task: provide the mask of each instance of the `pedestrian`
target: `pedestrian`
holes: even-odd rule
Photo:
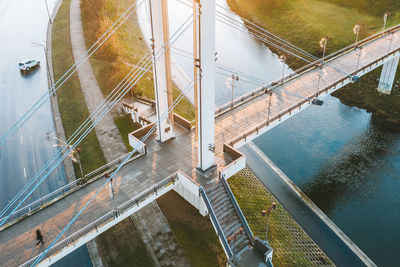
[[[41,243],[44,244],[43,237],[40,230],[38,228],[36,231],[36,238],[37,242],[36,246],[37,245]]]

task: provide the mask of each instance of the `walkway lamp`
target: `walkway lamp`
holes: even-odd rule
[[[281,83],[283,87],[284,77],[285,67],[286,59],[286,55],[282,54],[284,55],[280,55],[279,57],[279,61],[282,63],[283,68],[282,69],[282,76]]]
[[[261,212],[262,217],[263,217],[267,216],[266,229],[265,238],[264,242],[267,246],[268,242],[267,240],[268,230],[269,222],[269,218],[271,211],[275,210],[277,205],[275,202],[273,202],[270,207],[266,210],[262,210],[262,214]]]
[[[229,88],[231,88],[231,107],[233,107],[234,93],[234,83],[235,81],[239,81],[239,76],[234,74],[232,74],[232,76],[226,80],[226,86]]]
[[[324,37],[320,40],[319,44],[321,48],[323,48],[322,64],[323,63],[324,63],[325,56],[327,43],[328,39],[328,37]]]
[[[355,45],[358,41],[359,33],[361,26],[361,24],[356,24],[353,29],[353,32],[356,36]]]
[[[384,20],[383,31],[385,31],[386,26],[388,17],[391,13],[392,12],[389,11],[385,12],[383,19]]]
[[[61,145],[57,144],[55,144],[52,146],[59,147],[67,147],[72,150],[71,151],[68,155],[69,158],[75,163],[79,164],[81,174],[82,182],[85,183],[86,183],[86,179],[84,174],[80,158],[81,150],[79,147],[75,147],[77,148],[74,150],[71,145],[61,140],[62,139],[54,138],[58,141],[61,142]],[[76,158],[75,156],[76,153]]]

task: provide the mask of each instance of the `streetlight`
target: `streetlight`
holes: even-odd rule
[[[234,93],[234,83],[235,79],[237,81],[239,80],[239,76],[238,76],[234,74],[232,74],[232,76],[226,80],[226,86],[229,88],[231,88],[231,107],[233,107]]]
[[[52,24],[51,16],[49,10],[47,0],[45,0],[45,3],[48,16],[50,24]]]
[[[358,41],[359,33],[361,25],[362,24],[356,24],[353,29],[353,33],[357,35],[356,36],[355,45]]]
[[[75,147],[77,148],[74,150],[71,145],[55,137],[56,140],[62,143],[61,145],[55,144],[52,146],[59,147],[67,147],[72,150],[71,151],[68,155],[68,156],[74,163],[78,163],[80,168],[81,176],[83,184],[84,183],[86,183],[86,179],[84,174],[80,158],[81,150],[79,147]],[[76,152],[76,156],[75,158],[75,154]]]
[[[280,55],[279,58],[279,60],[282,64],[283,65],[282,76],[281,83],[283,86],[284,78],[285,65],[286,59],[286,55],[282,54],[284,55]]]
[[[236,238],[245,230],[241,227],[239,227],[237,231],[232,234],[231,236],[227,237],[227,239],[229,242],[233,241],[233,245],[232,249],[233,257],[232,262],[234,266],[236,264],[235,260],[236,262],[235,250],[235,246]]]
[[[325,52],[326,54],[326,49],[328,38],[329,37],[324,37],[320,40],[319,44],[322,49],[323,47],[323,52],[322,61],[324,64]]]
[[[269,222],[269,216],[271,212],[272,211],[276,209],[277,204],[274,202],[272,202],[272,205],[266,210],[262,210],[262,217],[266,217],[264,216],[267,215],[266,230],[265,237],[265,241],[263,242],[267,245],[268,243],[267,238]]]
[[[388,17],[391,13],[392,12],[389,11],[385,12],[383,19],[384,20],[383,31],[385,31],[387,21]]]
[[[34,47],[39,46],[43,48],[43,50],[45,57],[47,69],[48,81],[49,79],[50,85],[49,83],[49,88],[52,88],[53,84],[52,77],[50,71],[50,69],[47,55],[46,48],[45,44],[34,42],[31,41],[32,46]],[[53,95],[54,97],[54,92]]]

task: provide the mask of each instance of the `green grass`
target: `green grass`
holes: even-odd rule
[[[95,239],[98,246],[99,254],[106,266],[115,267],[135,266],[142,267],[153,266],[152,262],[138,234],[134,225],[129,217],[117,225],[111,228]]]
[[[322,49],[318,44],[322,36],[330,36],[327,47],[327,54],[334,52],[353,43],[355,39],[355,35],[352,30],[356,24],[361,23],[365,25],[360,31],[359,40],[382,30],[383,24],[383,15],[388,9],[392,9],[392,13],[389,17],[387,27],[391,27],[400,23],[400,13],[397,1],[391,0],[374,1],[370,0],[356,0],[352,1],[344,0],[226,0],[234,11],[272,32],[318,57],[322,57]],[[400,93],[397,86],[390,96],[379,95],[375,90],[378,84],[376,80],[380,74],[380,69],[363,77],[360,82],[349,85],[334,94],[345,104],[352,105],[368,110],[390,122],[400,123]],[[287,62],[290,66],[295,69],[306,64],[306,63],[289,55]],[[272,49],[276,53],[280,54],[283,52]]]
[[[149,54],[149,50],[144,40],[135,13],[129,17],[129,18],[99,50],[91,58],[92,65],[100,87],[105,97],[131,69],[135,65],[139,62],[142,57]],[[113,22],[117,20],[122,13],[133,3],[129,0],[121,0],[117,1],[111,0],[83,0],[81,5],[82,19],[86,43],[86,47],[90,47]],[[154,99],[153,73],[147,72],[133,88],[134,94],[146,97],[150,99]],[[189,120],[194,120],[194,109],[188,99],[184,98],[178,105],[174,111]],[[174,99],[180,94],[179,89],[174,86],[173,91]]]
[[[225,266],[226,262],[226,257],[221,246],[209,219],[200,215],[198,211],[175,192],[171,191],[157,200],[157,202],[170,225],[177,239],[190,261],[191,265],[200,267],[205,266]]]
[[[270,215],[268,238],[269,244],[274,248],[273,261],[274,266],[309,266],[332,265],[329,259],[319,248],[278,202],[248,169],[245,169],[240,172],[228,180],[230,186],[242,211],[254,234],[262,239],[265,237],[266,217],[261,217],[261,211],[269,208],[273,202],[277,202],[277,208]]]
[[[88,116],[89,114],[81,89],[79,80],[76,73],[58,90],[58,104],[67,140]],[[59,10],[53,25],[52,34],[52,52],[53,68],[56,82],[74,63],[70,38],[69,18],[70,0],[64,0]],[[93,130],[79,145],[82,151],[81,158],[83,168],[86,173],[95,169],[106,163],[97,138]],[[79,167],[74,165],[75,173],[79,174]]]
[[[133,122],[130,115],[126,113],[126,115],[114,118],[115,123],[117,127],[118,128],[124,142],[124,143],[129,151],[131,151],[134,149],[129,145],[129,141],[128,134],[140,128],[141,126],[140,124],[136,123]]]

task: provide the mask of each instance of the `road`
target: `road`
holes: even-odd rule
[[[46,62],[43,46],[33,46],[31,42],[45,44],[46,39],[48,16],[45,1],[29,0],[0,0],[0,7],[0,94],[1,98],[0,113],[0,136],[5,133],[48,89]],[[4,207],[8,201],[27,183],[46,161],[50,159],[57,149],[53,144],[55,144],[55,131],[50,103],[48,102],[1,148],[0,167],[0,207]],[[34,198],[44,195],[65,184],[66,180],[63,166],[61,165],[52,175],[35,193]],[[22,76],[17,68],[18,61],[33,58],[40,60],[41,66],[30,73]],[[48,0],[50,12],[55,4],[56,0]]]
[[[43,46],[33,46],[31,42],[45,44],[46,40],[48,20],[48,14],[46,8],[46,2],[42,0],[0,0],[0,104],[0,137],[48,90],[46,61]],[[0,208],[3,208],[6,204],[53,155],[56,151],[55,142],[55,131],[50,103],[48,101],[0,150]],[[32,199],[36,199],[53,191],[67,182],[62,163],[49,178],[35,192]],[[71,266],[71,262],[75,266],[91,266],[86,245],[59,262],[56,266]],[[18,61],[33,58],[40,60],[41,66],[27,75],[21,75],[17,67]],[[53,0],[47,0],[51,13],[57,1]]]

